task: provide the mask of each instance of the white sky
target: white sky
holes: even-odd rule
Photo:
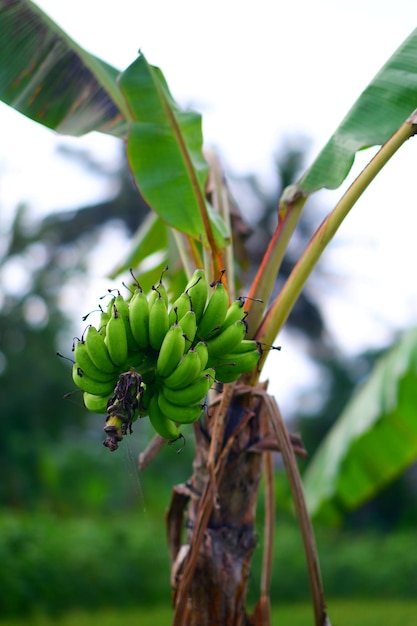
[[[80,44],[120,69],[132,63],[140,47],[150,63],[160,66],[176,99],[202,111],[205,142],[217,146],[226,164],[235,172],[257,172],[267,184],[272,170],[272,155],[283,135],[304,134],[312,138],[311,159],[320,150],[348,109],[382,65],[417,25],[417,3],[407,0],[388,2],[374,0],[324,1],[295,0],[291,2],[216,0],[204,4],[189,0],[138,2],[119,0],[116,4],[99,0],[41,0],[37,3]],[[352,352],[387,339],[387,331],[416,322],[417,314],[417,293],[414,276],[417,259],[415,240],[415,164],[417,160],[417,142],[410,141],[354,209],[339,233],[339,245],[330,248],[326,257],[332,278],[323,295],[328,322],[343,348]],[[56,145],[63,142],[88,149],[106,162],[114,158],[118,150],[116,140],[95,134],[79,139],[63,139],[0,104],[0,205],[2,214],[10,215],[17,202],[27,200],[38,216],[54,209],[74,207],[107,195],[102,181],[88,177],[80,168],[55,154]],[[271,378],[278,380],[281,391],[288,378],[303,377],[301,364],[292,358],[293,371],[282,350],[275,358]],[[341,192],[323,194],[323,200],[331,206]]]

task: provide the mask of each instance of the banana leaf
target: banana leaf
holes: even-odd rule
[[[404,332],[400,340],[378,361],[371,375],[351,400],[319,448],[304,475],[304,484],[308,508],[312,516],[329,523],[338,523],[347,510],[353,510],[375,495],[417,459],[417,328]]]
[[[335,189],[340,186],[347,176],[353,164],[355,155],[358,151],[372,146],[384,144],[390,137],[413,112],[417,107],[417,28],[399,47],[362,93],[311,166],[296,185],[300,192],[307,195],[322,188]]]
[[[0,0],[0,99],[18,111],[35,121],[62,134],[79,136],[94,130],[122,137],[126,136],[128,111],[117,84],[118,70],[84,50],[34,4],[28,0]]]
[[[227,230],[220,216],[213,211],[206,199],[205,187],[209,169],[202,153],[203,140],[200,115],[193,111],[181,109],[172,97],[165,79],[159,68],[150,65],[142,53],[123,73],[120,78],[120,87],[127,101],[133,120],[130,125],[127,147],[128,159],[134,176],[141,193],[149,205],[170,225],[198,240],[207,246],[223,249],[227,244]]]
[[[129,111],[117,85],[118,70],[84,50],[77,44],[30,0],[0,0],[0,99],[32,119],[62,134],[79,135],[95,130],[122,137],[126,136]],[[323,187],[337,188],[349,173],[357,151],[375,145],[382,145],[417,107],[417,28],[409,36],[386,63],[358,99],[311,166],[298,183],[299,190],[306,195]]]
[[[140,190],[150,206],[171,226],[220,251],[227,245],[227,230],[220,217],[205,200],[205,183],[209,168],[202,155],[201,117],[197,113],[181,110],[172,97],[161,71],[146,63],[143,56],[129,67],[121,78],[127,103],[118,85],[119,71],[84,50],[34,4],[28,0],[0,0],[0,99],[30,118],[62,134],[81,135],[94,130],[125,138],[129,136],[128,151],[134,176]],[[130,109],[134,115],[134,123],[130,124],[131,118]]]

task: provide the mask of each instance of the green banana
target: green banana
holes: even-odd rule
[[[200,360],[200,369],[201,371],[205,369],[207,365],[209,356],[208,350],[206,342],[203,341],[199,341],[194,347],[194,348],[198,355]]]
[[[245,301],[244,297],[239,297],[229,306],[227,311],[226,316],[222,325],[215,329],[210,333],[210,339],[222,334],[228,327],[239,321],[243,321],[246,319],[247,315],[243,308]]]
[[[168,308],[168,296],[167,291],[162,281],[164,273],[168,270],[168,267],[165,267],[161,274],[160,280],[157,285],[153,285],[151,293],[149,297],[149,310],[151,308],[158,297],[162,297],[165,303]]]
[[[169,320],[167,306],[162,296],[158,296],[154,303],[150,308],[149,317],[149,339],[151,347],[156,350],[160,349],[163,340],[169,328]]]
[[[178,439],[181,435],[180,430],[173,421],[166,416],[165,415],[160,408],[158,401],[158,394],[154,394],[151,398],[149,404],[149,420],[155,431],[162,437],[171,441]]]
[[[163,284],[161,283],[153,287],[152,285],[151,292],[148,297],[149,306],[149,310],[151,310],[154,304],[158,298],[162,298],[167,308],[168,306],[168,298],[166,290]]]
[[[259,345],[257,341],[249,339],[243,339],[233,350],[234,355],[235,354],[241,354],[255,350],[259,349]]]
[[[219,329],[223,323],[225,319],[229,305],[229,299],[227,290],[220,279],[214,283],[214,291],[213,291],[202,316],[198,324],[197,335],[200,339],[206,340],[209,335],[214,331]]]
[[[162,273],[161,278],[159,282],[156,286],[156,288],[159,294],[163,299],[165,303],[166,307],[168,307],[169,301],[168,294],[165,286],[162,282],[162,278],[163,274],[168,268],[165,268],[164,272]]]
[[[102,382],[106,382],[114,378],[114,374],[104,372],[100,369],[96,367],[88,353],[86,346],[85,341],[77,341],[74,347],[74,356],[77,366],[82,370],[85,375],[94,380]]]
[[[261,353],[256,341],[255,344],[255,349],[244,352],[240,352],[238,350],[220,355],[217,355],[216,359],[218,365],[228,364],[232,362],[239,368],[245,366],[246,362],[251,362],[257,354],[259,359]],[[253,355],[253,356],[249,357],[246,355]]]
[[[82,390],[95,395],[102,395],[111,394],[116,384],[117,380],[115,377],[107,381],[97,381],[92,379],[85,375],[79,366],[75,363],[72,369],[72,377],[75,384]]]
[[[164,385],[162,388],[162,393],[167,400],[173,404],[180,406],[188,406],[203,402],[215,379],[215,371],[212,367],[203,371],[194,382],[183,388],[177,389],[172,389]]]
[[[149,347],[149,304],[146,295],[139,287],[134,293],[129,303],[129,318],[131,330],[134,338],[137,344],[140,349],[145,349]]]
[[[238,379],[240,375],[255,368],[259,360],[260,356],[258,349],[244,353],[230,353],[218,359],[218,363],[215,367],[215,375],[217,380],[223,383],[227,383],[232,382]]]
[[[118,314],[123,320],[125,327],[126,336],[127,340],[128,350],[133,351],[137,350],[139,346],[135,339],[131,328],[130,317],[129,305],[127,301],[119,294],[115,299],[113,303],[117,310]]]
[[[182,329],[186,339],[187,340],[186,345],[188,348],[193,343],[196,333],[197,327],[196,316],[194,310],[189,310],[180,318],[179,323]]]
[[[113,306],[115,298],[114,294],[113,296],[112,294],[111,298],[108,303],[107,308],[105,312],[109,317],[109,320],[112,315],[113,311]],[[107,296],[102,296],[100,299],[101,299]],[[109,293],[111,293],[111,291],[109,288]]]
[[[221,327],[220,332],[222,332],[229,326],[233,324],[238,321],[246,319],[247,314],[244,310],[245,298],[239,296],[229,307],[225,319]]]
[[[196,320],[198,324],[205,309],[208,295],[208,285],[205,273],[203,269],[196,269],[193,275],[187,285],[185,291],[188,295],[191,301],[191,307],[194,311],[196,315]]]
[[[207,345],[209,356],[211,360],[218,355],[223,355],[233,351],[241,342],[243,340],[246,333],[246,326],[243,320],[240,320],[225,328],[225,329],[222,333],[211,339],[207,339]]]
[[[104,337],[106,332],[106,327],[109,320],[111,316],[107,311],[102,310],[100,317],[99,324],[98,332]]]
[[[174,389],[178,389],[186,387],[194,381],[198,377],[202,370],[201,363],[198,353],[192,348],[184,354],[178,365],[170,375],[164,379],[164,385],[169,388]]]
[[[111,359],[115,365],[122,368],[125,365],[128,358],[128,344],[125,324],[115,305],[113,305],[113,312],[112,316],[107,324],[105,340],[109,353]]]
[[[189,424],[195,422],[200,416],[203,411],[202,405],[198,404],[187,406],[178,406],[168,401],[161,392],[158,396],[158,403],[161,410],[168,418],[174,422],[181,424]]]
[[[90,411],[94,413],[103,414],[107,413],[107,406],[110,395],[97,395],[86,392],[84,392],[83,397],[85,407]]]
[[[177,366],[180,361],[185,350],[185,339],[182,327],[176,323],[171,326],[165,335],[162,342],[157,360],[156,369],[159,376],[164,377],[169,376]]]
[[[150,294],[148,296],[148,302],[149,310],[150,310],[155,302],[159,295],[159,294],[155,286],[153,286],[152,285]]]
[[[169,318],[170,326],[176,322],[184,316],[187,312],[191,310],[191,298],[187,292],[183,292],[175,301],[172,306],[169,313]]]
[[[86,349],[90,358],[96,367],[103,372],[111,374],[117,371],[115,364],[111,360],[105,341],[104,336],[93,326],[89,326],[85,340]]]

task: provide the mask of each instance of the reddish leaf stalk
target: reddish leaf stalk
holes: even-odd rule
[[[245,306],[245,310],[249,312],[250,328],[249,336],[254,337],[266,308],[290,239],[300,217],[302,210],[307,198],[302,195],[291,187],[284,194],[278,209],[278,223],[256,275],[251,286]],[[255,299],[261,299],[263,303],[258,303]]]
[[[324,220],[313,236],[305,250],[293,269],[283,288],[264,316],[261,324],[256,333],[256,340],[271,345],[287,319],[307,280],[316,265],[318,260],[345,218],[361,195],[389,160],[408,138],[417,132],[417,115],[415,111],[380,149],[351,185],[331,212]],[[259,363],[259,371],[261,369],[266,357],[264,352]],[[256,381],[259,375],[257,373],[253,380]]]

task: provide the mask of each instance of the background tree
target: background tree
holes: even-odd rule
[[[58,306],[61,285],[71,276],[80,275],[81,269],[80,259],[71,255],[65,247],[54,245],[49,241],[30,234],[26,225],[27,210],[22,206],[17,212],[0,260],[1,285],[0,338],[1,351],[0,394],[2,410],[2,436],[0,442],[0,466],[3,478],[0,488],[1,501],[6,504],[19,507],[33,507],[39,498],[43,483],[41,459],[46,446],[58,441],[65,433],[78,433],[87,418],[78,396],[74,396],[72,401],[63,402],[63,396],[72,389],[68,382],[68,366],[56,354],[64,337],[68,340],[69,322]]]

